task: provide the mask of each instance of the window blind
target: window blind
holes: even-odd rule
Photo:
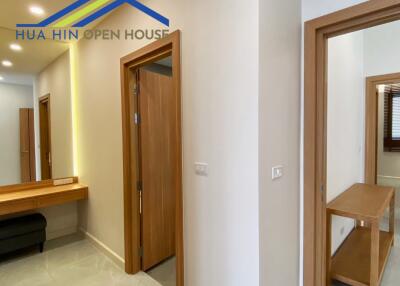
[[[400,84],[393,84],[391,85],[386,85],[384,95],[384,150],[387,152],[400,152]]]
[[[397,96],[392,98],[392,139],[400,140],[400,96]]]

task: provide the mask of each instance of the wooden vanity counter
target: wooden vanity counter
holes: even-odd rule
[[[63,204],[75,201],[84,200],[88,199],[88,186],[83,185],[78,182],[77,178],[73,178],[73,182],[68,184],[58,185],[57,180],[52,180],[36,183],[31,183],[0,188],[0,215],[5,215],[57,205]]]

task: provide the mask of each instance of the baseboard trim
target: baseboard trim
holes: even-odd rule
[[[394,176],[377,175],[378,178],[384,179],[399,180],[400,180],[400,177]]]
[[[79,228],[79,230],[84,236],[86,238],[99,250],[109,258],[119,267],[122,269],[126,268],[125,267],[125,260],[107,246],[102,242],[94,236],[82,228]]]

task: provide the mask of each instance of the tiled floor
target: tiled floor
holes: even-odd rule
[[[389,257],[382,281],[381,286],[400,286],[400,220],[396,220],[396,226],[395,245],[391,252],[390,257]],[[381,229],[388,230],[388,224],[387,220],[382,222]],[[334,282],[331,286],[345,286],[347,285],[338,282]]]
[[[46,245],[44,253],[40,254],[34,249],[16,254],[8,255],[0,259],[0,285],[15,286],[124,286],[159,286],[161,285],[145,273],[139,273],[135,275],[127,275],[107,257],[94,247],[88,241],[75,236],[71,236],[65,238],[48,242]]]
[[[160,283],[163,286],[176,286],[176,258],[172,258],[154,268],[147,272],[150,276]]]

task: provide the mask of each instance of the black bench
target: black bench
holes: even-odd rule
[[[3,254],[31,246],[38,245],[41,253],[43,251],[44,243],[46,240],[46,231],[47,222],[44,216],[40,214],[31,214],[33,215],[28,215],[11,219],[0,221],[0,255]]]

